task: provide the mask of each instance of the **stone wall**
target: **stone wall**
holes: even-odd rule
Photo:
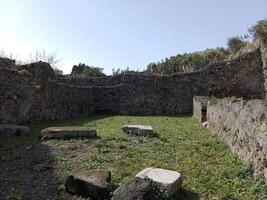
[[[261,41],[260,46],[261,51],[262,55],[261,58],[262,56],[263,70],[264,82],[264,91],[265,99],[267,99],[267,41]]]
[[[81,115],[87,115],[93,112],[95,100],[94,89],[91,87],[84,87],[62,84],[57,82],[53,73],[53,71],[49,65],[45,63],[35,63],[29,65],[21,66],[17,66],[17,70],[12,70],[5,68],[0,68],[0,123],[16,123],[20,124],[39,121],[45,121],[57,119],[63,119]]]
[[[207,119],[208,129],[212,132],[221,137],[227,142],[233,152],[245,163],[252,163],[255,170],[254,175],[264,176],[267,182],[267,102],[264,100],[246,100],[234,98],[227,98],[221,99],[211,98],[208,103],[207,112]]]
[[[206,120],[207,122],[207,107],[208,99],[210,98],[201,96],[195,96],[193,102],[193,116],[201,123],[205,122]]]
[[[0,84],[4,86],[0,88],[1,109],[0,118],[0,123],[20,123],[58,119],[62,119],[85,114],[96,113],[109,113],[131,115],[165,115],[191,113],[193,110],[193,96],[199,95],[223,97],[234,96],[243,97],[247,99],[261,98],[265,97],[264,83],[263,62],[260,49],[241,56],[230,62],[223,62],[211,64],[199,71],[191,73],[177,74],[170,76],[158,76],[139,73],[123,75],[98,77],[88,78],[84,77],[56,76],[49,64],[41,62],[20,66],[14,66],[15,71],[8,67],[0,68]]]

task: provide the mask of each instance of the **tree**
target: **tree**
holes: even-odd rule
[[[237,36],[233,36],[235,37],[230,37],[227,42],[228,48],[229,50],[232,54],[233,55],[237,53],[242,47],[247,46],[245,45],[249,42],[247,42],[242,38],[244,37]]]
[[[96,67],[92,66],[88,66],[84,64],[79,63],[79,65],[74,65],[72,70],[71,75],[75,76],[79,75],[77,76],[89,76],[96,77],[105,76],[105,74],[103,72],[103,68]]]
[[[118,69],[113,68],[112,70],[112,74],[113,76],[116,75],[120,75],[131,74],[138,73],[138,69],[137,71],[133,70],[129,70],[131,69],[128,67],[126,69],[116,68]]]
[[[253,37],[258,38],[266,42],[267,40],[267,19],[263,19],[265,20],[261,20],[255,25],[249,29],[249,33],[252,34]]]
[[[45,50],[40,51],[36,50],[35,52],[30,54],[30,62],[32,63],[41,61],[50,64],[50,65],[53,69],[56,75],[63,75],[63,71],[59,69],[61,67],[61,63],[62,59],[57,58],[57,53],[55,52],[53,52],[49,54],[46,53]]]

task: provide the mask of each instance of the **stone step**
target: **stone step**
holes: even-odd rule
[[[151,126],[145,125],[124,125],[122,128],[123,132],[127,134],[133,134],[139,136],[147,136],[151,137],[154,136],[153,129]]]
[[[90,128],[80,127],[51,127],[41,130],[41,133],[42,139],[63,139],[80,138],[95,138],[97,137],[97,133],[96,130],[88,129]]]
[[[24,136],[28,135],[30,129],[28,127],[24,126],[17,125],[13,124],[0,124],[0,136],[8,137],[9,136]]]
[[[83,173],[73,174],[69,175],[65,184],[66,191],[71,194],[76,195],[80,195],[84,197],[88,197],[93,199],[102,200],[107,199],[109,193],[108,189],[108,185],[111,181],[111,173],[110,171],[102,170],[90,170],[90,171]]]
[[[165,191],[166,191],[169,196],[171,196],[177,193],[181,187],[182,183],[182,178],[181,174],[175,171],[168,170],[164,169],[150,167],[143,170],[136,175],[136,177],[143,179],[148,179],[150,180],[161,188]]]

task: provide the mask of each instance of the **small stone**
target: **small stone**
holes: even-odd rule
[[[97,134],[96,130],[88,129],[90,128],[80,127],[52,127],[44,129],[41,131],[42,139],[62,139],[79,138],[96,138]]]
[[[135,177],[134,179],[127,183],[122,185],[117,189],[115,191],[113,194],[115,200],[151,200],[155,199],[154,197],[154,193],[152,185],[147,181],[140,178]]]
[[[84,197],[88,197],[94,199],[100,200],[104,199],[103,200],[107,198],[109,194],[108,189],[108,185],[111,181],[111,173],[110,171],[100,170],[92,170],[88,172],[83,174],[75,174],[69,175],[65,184],[66,191],[71,194],[76,195],[80,195]]]
[[[27,151],[31,150],[32,148],[33,150],[33,146],[28,146],[24,149]]]
[[[0,136],[24,136],[28,135],[29,131],[29,128],[28,127],[12,124],[1,124],[0,127]]]
[[[175,171],[168,170],[157,168],[150,167],[143,170],[136,175],[136,177],[143,179],[147,178],[151,180],[155,183],[161,188],[165,191],[166,191],[169,196],[176,194],[181,187],[182,183],[182,179],[181,174]]]
[[[154,135],[153,132],[153,128],[151,126],[141,125],[124,125],[122,128],[123,132],[127,134],[133,134],[139,136],[148,136],[150,137]]]

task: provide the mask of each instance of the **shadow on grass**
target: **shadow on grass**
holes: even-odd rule
[[[0,194],[1,198],[6,199],[58,199],[58,192],[60,183],[62,182],[56,174],[55,172],[56,166],[56,156],[52,152],[50,148],[46,145],[41,144],[37,144],[26,149],[24,145],[16,148],[10,149],[5,150],[0,152],[0,167],[0,180],[1,184],[0,189]]]
[[[179,192],[177,196],[174,198],[177,200],[199,200],[200,198],[198,194],[194,192],[187,189],[182,188]]]

